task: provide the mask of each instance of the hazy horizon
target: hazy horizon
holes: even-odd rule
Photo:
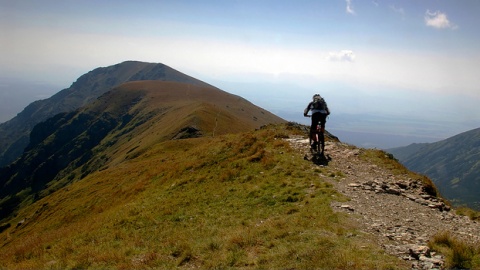
[[[239,95],[289,121],[309,123],[301,114],[314,93],[319,93],[326,98],[332,113],[326,127],[341,133],[350,140],[359,139],[363,133],[381,135],[376,142],[368,141],[375,136],[364,136],[365,140],[354,144],[366,146],[391,138],[392,145],[411,140],[426,140],[443,139],[480,126],[480,65],[480,39],[477,28],[480,23],[480,2],[473,0],[456,1],[440,0],[415,1],[411,0],[362,1],[350,0],[324,1],[130,1],[98,1],[92,2],[70,1],[12,1],[0,0],[0,56],[0,94],[1,100],[0,123],[12,117],[32,101],[48,97],[69,86],[80,76],[95,68],[112,65],[128,60],[162,63],[233,94]],[[15,113],[15,106],[24,106]]]
[[[431,120],[419,121],[421,120],[391,116],[377,115],[369,113],[365,114],[352,114],[339,112],[332,114],[327,121],[327,130],[338,137],[341,141],[361,147],[386,149],[408,145],[412,143],[425,143],[436,142],[469,130],[477,128],[475,122],[467,123],[450,123],[451,130],[443,130],[442,123]],[[24,109],[27,105],[35,101],[50,97],[69,86],[61,87],[38,82],[19,81],[3,78],[4,82],[9,80],[9,84],[0,85],[0,92],[3,96],[0,102],[0,124],[9,120]],[[255,94],[256,85],[260,90],[267,86],[279,90],[278,85],[271,84],[248,85],[246,88],[219,82],[215,83],[205,81],[230,93],[238,95],[267,110],[281,117],[286,120],[308,125],[311,119],[303,117],[303,112],[305,100],[301,99],[293,99],[287,107],[267,106],[271,103],[275,104],[282,103],[274,100],[285,98],[281,93],[277,96],[269,97]],[[8,91],[2,92],[2,90],[11,89],[7,85],[17,87],[20,91],[13,93]],[[227,88],[222,88],[220,84]],[[250,91],[244,89],[252,89]]]

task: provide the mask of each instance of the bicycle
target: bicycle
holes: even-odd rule
[[[324,154],[325,140],[324,130],[322,130],[320,123],[319,121],[316,126],[316,128],[311,135],[309,130],[309,143],[311,147],[310,149],[312,152],[312,154],[318,154],[322,155]],[[311,117],[311,115],[306,115],[306,117]],[[312,143],[313,140],[313,145]]]

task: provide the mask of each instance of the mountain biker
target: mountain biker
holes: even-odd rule
[[[325,130],[326,117],[330,114],[327,104],[323,98],[318,94],[313,95],[313,101],[309,103],[304,112],[304,116],[307,117],[310,110],[312,113],[311,117],[310,136],[312,142],[313,140],[312,146],[311,144],[312,149],[316,149],[316,143],[313,139],[315,135],[315,131],[319,122],[320,122],[321,131],[322,135]]]

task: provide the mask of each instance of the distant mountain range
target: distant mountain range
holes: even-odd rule
[[[171,81],[187,83],[199,86],[210,86],[210,85],[180,72],[160,63],[149,63],[134,61],[127,61],[112,66],[97,68],[81,76],[68,88],[62,90],[48,99],[40,100],[34,102],[29,105],[15,117],[8,121],[0,124],[0,167],[7,165],[17,159],[22,153],[29,142],[29,134],[35,125],[59,113],[66,112],[70,112],[93,101],[98,97],[116,86],[129,81],[153,80],[166,81]]]
[[[135,62],[125,62],[118,65],[94,70],[81,77],[69,88],[64,90],[47,100],[35,102],[27,107],[22,113],[2,126],[2,146],[4,162],[18,157],[16,161],[0,169],[0,220],[12,213],[22,202],[36,200],[75,180],[81,179],[93,171],[102,170],[110,165],[134,158],[156,143],[168,140],[218,135],[248,131],[270,123],[281,123],[286,121],[278,117],[238,96],[233,95],[183,74],[164,65]]]
[[[464,205],[480,211],[480,127],[435,143],[414,144],[404,147],[389,149],[386,151],[392,154],[410,170],[424,174],[431,178],[443,196],[448,199],[456,206]]]

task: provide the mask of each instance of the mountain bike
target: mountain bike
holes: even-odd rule
[[[321,127],[320,122],[318,122],[316,126],[316,128],[313,132],[313,134],[310,134],[310,129],[309,132],[309,143],[311,147],[312,154],[318,154],[322,155],[324,154],[325,140],[324,132]],[[311,117],[311,115],[307,115],[306,117]]]

